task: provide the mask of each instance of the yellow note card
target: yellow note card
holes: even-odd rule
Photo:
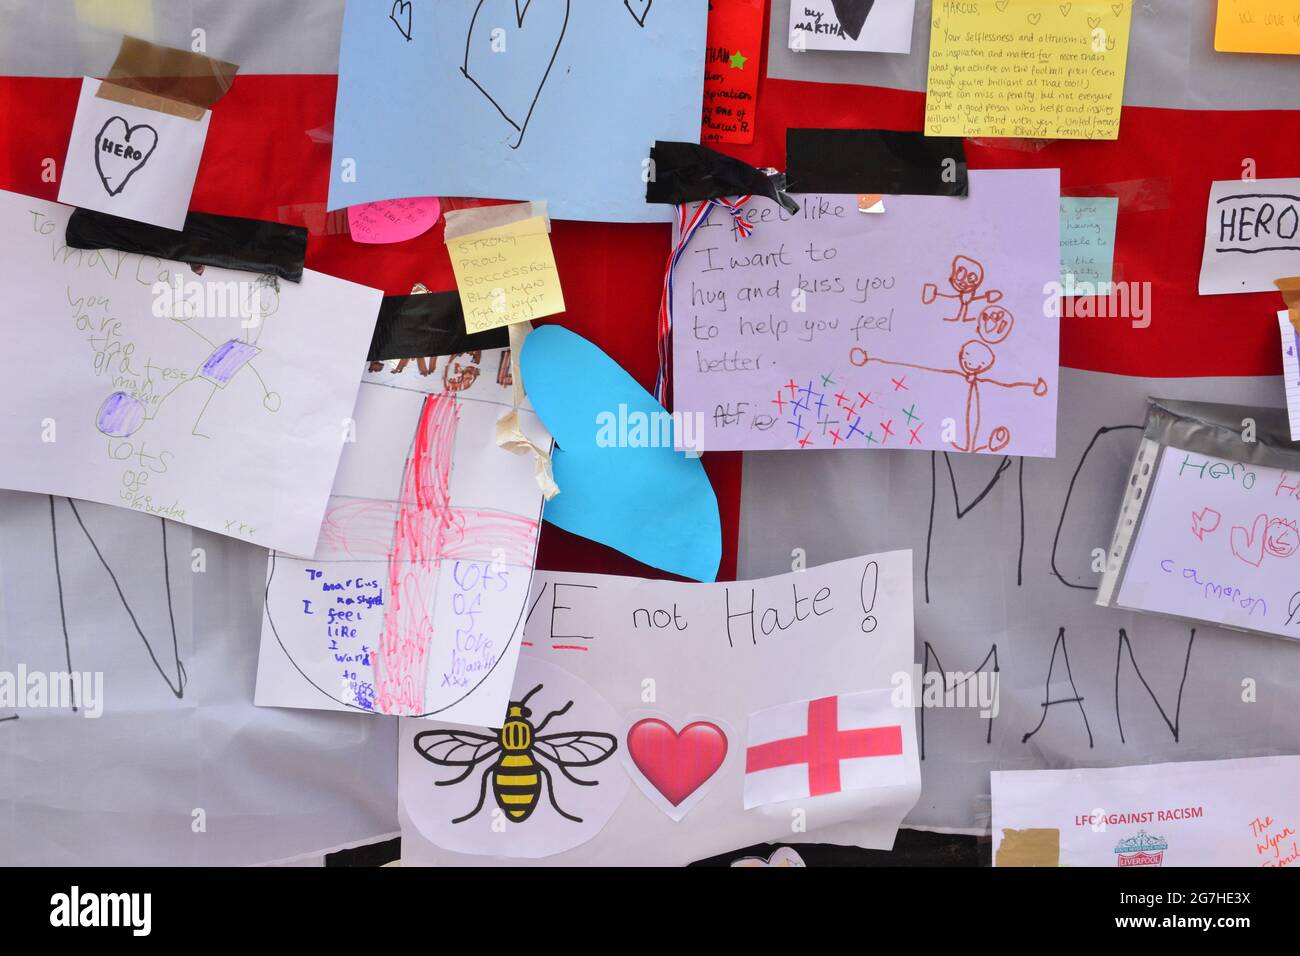
[[[75,0],[75,12],[78,19],[91,26],[146,39],[152,39],[154,35],[154,0]]]
[[[1279,54],[1300,54],[1300,4],[1294,0],[1218,0],[1214,49],[1223,52]]]
[[[926,135],[1080,139],[1114,139],[1118,138],[1131,18],[1131,0],[935,0],[933,7],[925,124]]]
[[[565,307],[545,217],[540,216],[451,239],[447,244],[463,308],[467,333],[475,333],[562,312]]]

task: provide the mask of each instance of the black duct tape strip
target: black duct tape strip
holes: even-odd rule
[[[969,194],[968,170],[963,141],[960,137],[928,137],[918,132],[846,129],[787,129],[787,189],[800,193],[965,196]]]
[[[75,249],[112,249],[194,264],[276,276],[295,283],[302,279],[308,234],[306,228],[258,220],[191,212],[187,215],[184,230],[176,231],[79,208],[70,217],[66,233],[66,244]]]
[[[646,199],[648,203],[680,204],[719,198],[746,195],[762,195],[781,205],[792,214],[799,211],[799,204],[785,193],[785,176],[779,173],[763,171],[701,145],[674,141],[657,141],[651,151],[652,175],[647,185]]]
[[[509,347],[508,329],[504,327],[471,334],[466,333],[460,295],[456,292],[433,292],[409,295],[384,296],[367,357],[368,361],[415,358],[449,355],[483,349]]]

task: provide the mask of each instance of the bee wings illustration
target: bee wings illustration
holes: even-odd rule
[[[500,748],[498,734],[487,735],[465,731],[449,730],[437,730],[418,733],[414,741],[416,750],[426,759],[435,764],[443,766],[462,766],[467,768],[464,775],[450,780],[436,781],[436,785],[447,785],[463,779],[474,765],[493,756]]]
[[[480,780],[478,802],[470,812],[451,821],[458,824],[475,816],[484,806],[490,788],[499,808],[514,822],[523,822],[531,815],[543,790],[557,813],[568,821],[581,822],[581,818],[566,812],[558,805],[549,769],[533,757],[545,758],[571,783],[586,787],[596,786],[600,781],[580,779],[571,773],[571,768],[592,767],[604,761],[617,750],[617,740],[612,734],[594,731],[574,731],[540,734],[552,720],[570,711],[573,701],[550,713],[536,726],[526,702],[543,688],[540,684],[520,700],[511,702],[504,723],[490,735],[460,730],[437,730],[418,733],[413,741],[416,752],[435,765],[463,768],[461,773],[448,779],[435,781],[435,786],[449,786],[465,781],[479,764],[487,763]]]

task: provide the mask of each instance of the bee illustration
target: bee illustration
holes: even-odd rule
[[[580,824],[581,818],[564,811],[557,802],[551,772],[535,757],[542,757],[554,763],[559,772],[572,783],[582,786],[596,786],[598,781],[577,779],[570,772],[570,768],[595,766],[610,757],[617,750],[617,739],[609,733],[577,731],[540,735],[550,722],[573,707],[573,700],[551,712],[535,727],[531,721],[532,711],[526,704],[544,685],[538,684],[520,700],[510,702],[504,724],[491,735],[458,730],[436,730],[417,733],[413,744],[422,757],[439,766],[463,767],[464,771],[454,778],[434,782],[436,786],[450,786],[465,780],[479,763],[493,760],[482,773],[478,803],[468,813],[450,821],[455,824],[471,819],[483,809],[490,779],[496,802],[509,820],[516,823],[525,821],[535,809],[544,784],[552,807],[561,817]]]

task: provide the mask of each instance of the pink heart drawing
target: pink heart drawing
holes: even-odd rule
[[[1221,514],[1207,505],[1201,511],[1192,513],[1192,533],[1200,540],[1204,540],[1204,535],[1215,531],[1219,526],[1221,519]]]
[[[533,112],[555,62],[567,28],[571,0],[480,0],[469,23],[462,74],[481,92],[518,134],[511,148],[516,149],[521,145]]]
[[[1252,528],[1249,532],[1242,526],[1233,526],[1230,535],[1230,546],[1233,554],[1242,561],[1259,568],[1264,556],[1265,534],[1269,520],[1265,514],[1259,514],[1254,521]]]
[[[666,721],[656,718],[638,720],[628,731],[626,741],[630,758],[641,773],[672,806],[677,807],[711,778],[723,764],[728,748],[726,733],[717,725],[707,721],[695,721],[677,732]]]

